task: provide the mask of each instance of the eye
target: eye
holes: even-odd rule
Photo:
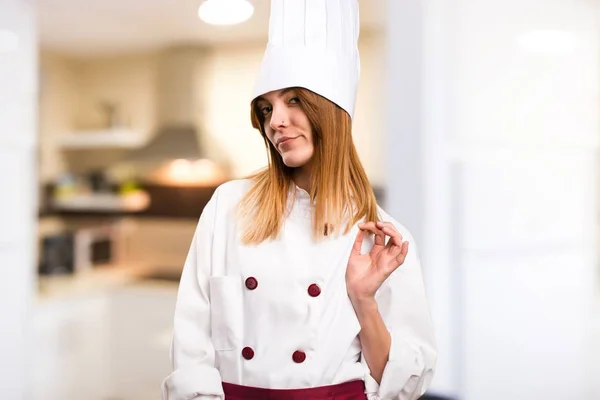
[[[300,103],[300,101],[299,97],[295,97],[291,98],[289,102],[292,104],[296,104]]]
[[[269,114],[272,110],[272,107],[270,106],[262,106],[261,108],[260,106],[260,111],[263,116],[265,116]]]

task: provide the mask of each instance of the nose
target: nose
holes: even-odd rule
[[[288,125],[289,121],[289,115],[287,107],[280,105],[274,105],[271,113],[270,125],[273,130],[277,130]]]

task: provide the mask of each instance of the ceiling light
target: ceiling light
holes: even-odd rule
[[[6,30],[0,30],[0,53],[4,52],[8,52],[17,50],[19,43],[19,39],[16,33]]]
[[[254,8],[248,0],[206,0],[199,6],[198,15],[201,20],[209,24],[216,25],[232,25],[240,23],[250,18],[254,12]]]
[[[557,30],[533,30],[520,35],[517,39],[517,44],[523,49],[533,53],[548,55],[564,55],[573,52],[577,47],[577,37],[573,32]]]

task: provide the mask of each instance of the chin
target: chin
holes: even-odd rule
[[[309,162],[314,154],[313,149],[307,146],[303,146],[301,147],[297,147],[280,153],[283,162],[287,167],[292,168],[298,168],[303,166]]]
[[[301,167],[308,163],[309,159],[296,157],[283,157],[283,163],[288,167],[292,168],[296,168]]]
[[[306,161],[287,160],[284,159],[283,161],[286,166],[292,168],[296,168],[301,167],[306,164]]]

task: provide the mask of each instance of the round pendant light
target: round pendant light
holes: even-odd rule
[[[200,6],[198,10],[198,15],[201,20],[212,25],[234,25],[245,21],[251,17],[254,11],[253,5],[247,0],[205,0]]]

